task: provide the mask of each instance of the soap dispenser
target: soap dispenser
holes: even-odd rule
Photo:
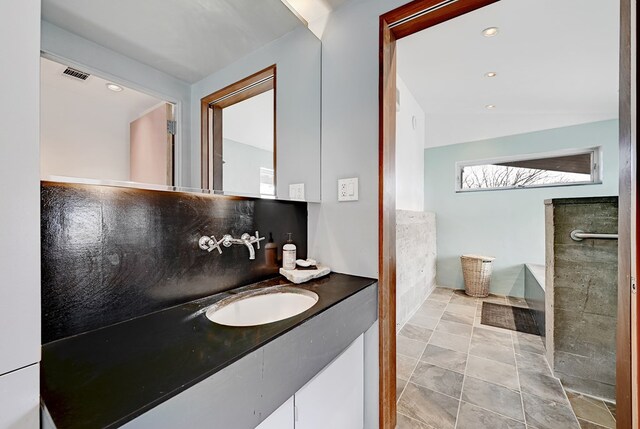
[[[292,270],[296,268],[296,247],[292,240],[292,233],[288,233],[288,238],[287,242],[283,247],[283,268],[287,270]]]
[[[278,263],[278,248],[277,244],[273,240],[272,234],[270,231],[268,242],[266,243],[264,251],[266,264],[269,267],[277,267]]]

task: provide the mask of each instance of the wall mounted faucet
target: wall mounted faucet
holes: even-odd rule
[[[265,239],[264,237],[260,237],[258,231],[256,231],[254,236],[247,233],[242,234],[239,239],[235,238],[228,234],[224,235],[221,240],[216,240],[215,236],[202,236],[199,240],[199,247],[203,250],[210,252],[216,249],[222,255],[222,249],[220,246],[221,243],[224,247],[230,247],[235,244],[245,245],[249,251],[249,260],[255,260],[255,250],[253,246],[255,242],[257,249],[260,249],[260,241]]]

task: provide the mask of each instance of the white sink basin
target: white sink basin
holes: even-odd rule
[[[316,293],[299,288],[287,286],[275,286],[268,288],[245,292],[226,298],[215,304],[206,311],[206,316],[210,321],[227,326],[255,326],[270,323],[292,317],[305,311],[317,303],[319,298]]]

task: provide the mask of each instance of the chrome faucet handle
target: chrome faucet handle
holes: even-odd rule
[[[251,244],[256,243],[256,248],[259,249],[260,249],[260,241],[265,239],[265,237],[260,237],[259,233],[256,229],[255,234],[255,236],[250,236],[250,242]]]
[[[217,249],[221,255],[222,254],[222,250],[219,244],[224,241],[224,236],[222,240],[216,240],[214,235],[210,237],[208,236],[202,236],[199,240],[199,247],[203,250],[207,250],[209,253],[215,249]]]

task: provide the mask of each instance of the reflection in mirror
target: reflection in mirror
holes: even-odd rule
[[[232,193],[257,194],[264,196],[275,196],[274,169],[274,116],[273,112],[274,96],[274,91],[270,90],[264,93],[223,109],[223,183],[221,189]],[[250,127],[246,125],[247,118],[252,118]]]
[[[217,150],[209,149],[208,114],[208,105],[215,100],[215,94],[222,92],[226,95],[230,89],[239,89],[247,86],[246,79],[266,71],[275,65],[277,69],[274,90],[274,176],[275,198],[280,199],[291,199],[320,202],[320,152],[321,66],[321,42],[306,28],[299,28],[259,50],[247,55],[224,69],[205,78],[193,85],[191,94],[200,104],[200,120],[192,135],[198,134],[201,138],[200,147],[201,156],[200,177],[202,189],[214,189],[232,195],[239,194],[216,184],[222,183],[219,169],[215,168],[214,155],[227,162],[227,157]],[[243,128],[254,128],[261,119],[255,116],[244,118]],[[264,196],[264,192],[252,195]],[[223,174],[228,170],[225,163]],[[211,126],[215,130],[221,127]]]
[[[203,171],[208,172],[202,187],[235,195],[259,195],[263,197],[275,197],[275,66],[270,67],[205,97],[201,101],[203,121],[202,135],[208,138],[202,142]]]
[[[107,94],[105,100],[95,98],[82,106],[78,103],[62,108],[63,101],[60,97],[43,95],[43,102],[50,106],[42,111],[43,133],[43,176],[73,176],[79,181],[90,179],[128,187],[145,181],[144,187],[172,185],[177,188],[246,196],[320,201],[320,174],[321,42],[309,29],[306,23],[281,0],[216,0],[213,8],[209,3],[167,0],[125,2],[101,0],[42,0],[41,50],[45,58],[90,74],[86,82],[73,82],[77,88],[91,87],[93,83]],[[203,116],[201,100],[262,70],[277,67],[277,88],[247,92],[251,96],[220,107],[225,112],[209,138],[209,116]],[[173,108],[165,114],[168,120],[175,120],[173,140],[164,130],[162,143],[144,148],[155,150],[152,154],[126,147],[139,133],[130,125],[151,107],[159,107],[163,101]],[[134,112],[129,104],[112,108],[127,116],[120,126],[107,126],[105,109],[115,100],[123,100],[138,94],[156,99]],[[137,175],[129,163],[148,162],[160,159],[151,174]],[[66,130],[53,145],[49,126],[59,124],[64,115]],[[105,83],[115,83],[125,89],[118,93],[107,92]],[[120,137],[107,141],[98,132],[116,134]],[[270,110],[260,107],[259,103],[272,105]],[[219,137],[217,147],[213,147],[214,136]]]
[[[174,182],[174,105],[165,101],[47,58],[41,58],[41,177],[46,178],[57,176],[143,183],[172,186]]]

